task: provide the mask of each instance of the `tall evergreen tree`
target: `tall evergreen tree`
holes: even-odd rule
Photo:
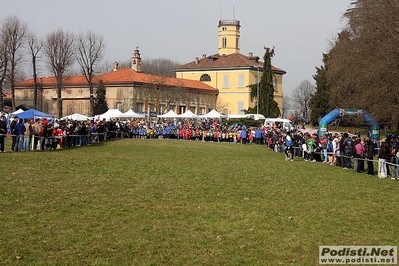
[[[108,109],[108,104],[106,100],[106,89],[104,85],[102,80],[101,79],[97,87],[95,94],[93,109],[94,114],[101,114],[105,113]]]
[[[269,47],[264,47],[265,51],[264,58],[263,56],[264,61],[263,70],[259,85],[259,95],[257,89],[257,84],[253,84],[249,85],[250,90],[250,94],[251,100],[259,96],[258,103],[259,107],[259,113],[267,117],[277,117],[281,115],[280,110],[277,103],[274,99],[274,84],[273,86],[274,75],[272,69],[271,59],[274,55],[274,49],[267,48]]]
[[[261,78],[259,86],[259,108],[260,112],[264,114],[267,117],[276,117],[280,116],[280,110],[277,103],[274,99],[274,84],[273,86],[274,75],[272,71],[272,67],[271,60],[274,55],[274,46],[272,50],[271,48],[265,47],[265,54],[263,58],[264,60],[263,72]]]
[[[318,124],[320,118],[324,117],[327,113],[331,111],[331,108],[329,102],[329,98],[330,96],[329,91],[329,87],[327,81],[326,70],[327,72],[326,62],[328,59],[328,54],[323,54],[323,65],[319,67],[316,67],[316,74],[312,76],[316,83],[316,91],[310,102],[310,107],[311,111],[310,118],[310,122],[314,125]]]

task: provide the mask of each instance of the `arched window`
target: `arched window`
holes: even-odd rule
[[[211,81],[211,77],[207,74],[203,74],[200,78],[200,81]]]

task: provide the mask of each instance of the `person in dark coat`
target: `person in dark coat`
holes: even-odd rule
[[[0,118],[0,152],[5,152],[5,139],[7,131],[7,126],[5,122],[5,117],[2,115]]]
[[[366,142],[366,151],[365,158],[367,162],[367,174],[370,175],[374,175],[374,166],[373,161],[375,153],[375,146],[374,142],[370,137]]]
[[[15,133],[15,127],[18,122],[18,116],[15,116],[11,122],[10,125],[10,129],[12,140],[12,142],[11,151],[15,151],[16,141],[17,137]]]

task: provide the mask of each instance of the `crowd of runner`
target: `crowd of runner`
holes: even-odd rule
[[[52,150],[83,146],[115,138],[166,139],[171,139],[191,141],[216,142],[222,142],[236,144],[248,144],[263,145],[277,152],[284,153],[286,161],[301,160],[312,162],[320,161],[324,163],[348,169],[352,169],[357,172],[365,172],[370,175],[374,175],[374,160],[378,159],[379,166],[377,170],[379,178],[390,178],[399,180],[398,168],[399,152],[399,143],[394,135],[390,135],[378,145],[370,138],[362,137],[358,134],[342,133],[332,133],[326,132],[324,136],[319,138],[317,133],[304,131],[297,128],[282,128],[277,125],[266,127],[262,124],[258,127],[247,127],[243,125],[222,123],[216,120],[186,121],[172,121],[161,119],[156,119],[149,122],[144,120],[122,121],[117,120],[105,121],[84,121],[64,120],[51,123],[45,119],[19,119],[18,116],[11,117],[6,122],[6,116],[2,115],[0,119],[0,151],[5,153],[4,137],[12,137],[11,151],[15,152],[35,150]]]

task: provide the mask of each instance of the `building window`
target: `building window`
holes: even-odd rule
[[[239,46],[239,38],[236,38],[236,47],[238,50]]]
[[[200,115],[204,115],[205,113],[205,108],[204,107],[200,107]]]
[[[225,48],[227,47],[227,38],[222,38],[222,47]]]
[[[243,112],[244,108],[244,102],[240,101],[238,103],[238,114],[244,114],[244,110]]]
[[[190,107],[190,111],[195,114],[196,111],[196,107],[194,106],[195,107],[191,106]]]
[[[116,105],[116,109],[119,109],[117,110],[122,111],[122,103],[121,102],[117,102]]]
[[[180,114],[182,114],[186,112],[186,106],[180,106],[179,111]]]
[[[203,74],[202,76],[201,74],[200,81],[211,81],[211,77],[207,74]]]
[[[230,87],[229,80],[229,75],[224,75],[224,81],[223,88],[229,88]]]
[[[23,98],[24,100],[28,100],[29,96],[29,91],[28,90],[24,90],[23,93]]]
[[[274,80],[274,91],[276,91],[277,93],[278,89],[278,80],[276,77]]]
[[[244,80],[245,82],[244,78],[244,75],[242,74],[241,73],[238,77],[238,86],[239,88],[243,88],[245,87]]]
[[[166,106],[162,104],[160,104],[158,108],[158,114],[163,114],[165,110],[165,108]]]
[[[227,30],[227,27],[222,27],[222,30],[225,31]]]
[[[143,112],[143,103],[137,103],[136,106],[136,112]]]

